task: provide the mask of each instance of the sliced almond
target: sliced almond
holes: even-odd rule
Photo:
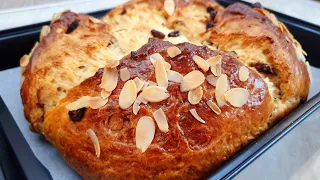
[[[169,95],[164,87],[156,86],[150,86],[146,88],[141,92],[141,94],[142,98],[149,102],[159,102],[168,98],[169,96]]]
[[[143,87],[145,83],[145,82],[141,80],[137,77],[132,80],[135,82],[137,88],[137,92],[139,92]]]
[[[196,109],[191,109],[190,112],[195,119],[202,123],[206,123],[198,114],[196,111]]]
[[[156,67],[156,62],[157,60],[161,60],[165,63],[164,64],[166,71],[168,71],[172,68],[171,67],[170,63],[166,62],[162,56],[158,53],[155,53],[150,56],[150,60],[154,67],[155,65]]]
[[[217,82],[217,81],[219,77],[217,77],[213,75],[208,75],[206,78],[207,82],[213,86],[216,86]]]
[[[100,108],[105,105],[108,101],[108,99],[103,99],[102,97],[98,96],[90,98],[88,102],[88,106],[93,109],[96,109]]]
[[[136,99],[137,95],[137,90],[135,82],[132,80],[128,80],[124,85],[120,93],[119,98],[119,105],[121,109],[125,109],[129,107],[133,104]]]
[[[119,60],[112,60],[110,59],[106,61],[106,63],[105,67],[110,68],[114,68],[118,66],[120,62]]]
[[[239,70],[239,80],[243,82],[244,82],[245,80],[246,82],[249,77],[249,71],[247,67],[243,66],[241,66]]]
[[[59,34],[64,32],[65,31],[61,28],[57,28],[56,30],[56,34],[57,32]]]
[[[157,86],[157,83],[156,83],[152,81],[148,80],[147,84],[148,82],[148,86]]]
[[[147,82],[148,81],[144,81],[144,84],[141,90],[145,90],[144,89],[149,86],[149,81]]]
[[[236,107],[240,107],[244,105],[248,101],[249,97],[249,91],[247,89],[241,88],[235,88],[228,90],[224,95],[225,99],[233,106]]]
[[[46,25],[42,27],[40,34],[40,40],[44,38],[43,37],[47,36],[50,32],[50,27],[47,25]]]
[[[96,154],[97,157],[100,157],[100,146],[98,138],[95,133],[92,129],[88,129],[87,132],[87,133],[91,140],[94,146],[94,147]]]
[[[309,62],[307,61],[305,62],[307,69],[309,75],[310,83],[312,83],[312,76]]]
[[[163,57],[160,55],[162,54],[156,53],[153,54],[149,56],[151,57],[149,57],[151,62],[152,62],[153,65],[155,65],[155,63],[157,60],[161,60],[165,61]]]
[[[167,75],[168,81],[177,82],[177,83],[181,83],[183,79],[183,76],[179,73],[175,71],[171,70],[169,70],[168,72],[167,70]]]
[[[120,79],[125,82],[125,81],[129,80],[131,75],[130,74],[130,73],[127,68],[124,68],[120,69]]]
[[[54,13],[52,18],[51,23],[52,24],[58,20],[60,19],[61,15],[65,13],[65,12],[69,12],[70,10],[71,9],[67,9],[63,11],[58,13]]]
[[[80,98],[73,102],[68,104],[68,105],[65,106],[67,110],[68,109],[70,111],[77,110],[84,107],[89,107],[89,100],[92,98],[89,96],[84,96]]]
[[[155,134],[155,126],[154,122],[152,118],[147,116],[144,116],[139,119],[139,120],[136,127],[136,147],[142,151],[143,152],[145,152],[152,142],[153,139]]]
[[[26,67],[28,65],[29,61],[29,56],[26,54],[23,56],[22,57],[20,60],[20,66],[22,67]]]
[[[102,21],[98,19],[93,17],[89,17],[89,20],[94,23],[97,24],[103,24],[103,21]]]
[[[208,106],[209,106],[212,111],[213,111],[218,115],[222,114],[221,113],[221,108],[220,110],[219,106],[216,105],[213,101],[209,100],[206,102]]]
[[[207,72],[209,69],[209,65],[204,59],[197,55],[195,55],[192,57],[194,61],[198,66],[200,68],[205,72]]]
[[[226,103],[224,97],[225,91],[226,93],[229,88],[227,77],[227,75],[223,74],[218,78],[218,80],[217,81],[215,93],[215,97],[218,105],[220,107],[224,106]]]
[[[111,92],[106,91],[103,89],[102,88],[100,95],[103,99],[107,99],[111,94]]]
[[[194,105],[199,103],[202,98],[203,94],[203,90],[201,86],[198,87],[188,92],[188,101],[192,104]]]
[[[136,103],[134,103],[133,106],[133,112],[136,116],[137,115],[140,109],[140,105]]]
[[[156,80],[158,85],[163,87],[166,88],[168,87],[168,80],[166,70],[164,65],[164,61],[163,61],[159,59],[156,60],[155,72]]]
[[[160,109],[159,109],[154,112],[153,113],[154,118],[160,130],[160,131],[164,132],[168,132],[169,128],[168,130],[168,121],[166,116],[161,107]]]
[[[221,62],[222,58],[222,56],[220,55],[216,55],[218,56],[210,57],[210,58],[206,60],[210,67],[211,66],[212,66],[220,62]]]
[[[218,63],[212,66],[210,66],[210,69],[213,75],[214,74],[216,76],[220,76],[221,74],[221,65],[222,64]]]
[[[183,92],[189,91],[196,88],[202,84],[205,80],[205,76],[200,71],[196,70],[194,70],[184,76],[182,82],[180,86],[180,91]]]
[[[168,48],[167,51],[168,55],[172,58],[173,58],[178,55],[181,54],[181,50],[177,47],[176,46],[172,46]]]
[[[118,72],[116,68],[109,68],[106,67],[105,66],[104,71],[101,81],[100,87],[104,89],[109,92],[111,92],[116,88],[118,81]]]
[[[168,15],[172,16],[175,10],[175,4],[174,0],[165,0],[164,3],[164,9],[168,14]]]

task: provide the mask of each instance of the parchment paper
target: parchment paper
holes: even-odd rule
[[[41,162],[50,172],[53,178],[57,180],[66,180],[81,179],[81,177],[65,163],[63,159],[58,152],[46,139],[39,135],[32,132],[28,129],[29,124],[26,120],[23,114],[23,109],[20,96],[20,68],[14,68],[4,71],[0,71],[0,94],[21,131],[26,139],[32,150],[36,156]],[[311,67],[313,77],[313,81],[310,92],[309,97],[314,96],[320,89],[320,69]],[[311,146],[307,147],[308,151],[307,154],[310,150],[310,148],[316,148]],[[281,140],[277,146],[281,146],[282,141]],[[320,113],[318,109],[315,113]],[[309,130],[305,129],[306,133]],[[300,141],[305,141],[302,138]],[[248,176],[246,179],[250,179]],[[291,164],[286,164],[289,166]],[[284,149],[287,147],[283,147]],[[292,159],[290,162],[292,163]]]

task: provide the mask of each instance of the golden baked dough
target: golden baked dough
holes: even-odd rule
[[[283,24],[277,20],[275,16],[262,8],[252,8],[238,2],[225,8],[212,0],[175,0],[173,12],[164,7],[164,1],[146,0],[133,0],[110,11],[101,21],[84,14],[77,14],[67,11],[60,14],[54,18],[50,27],[43,27],[40,41],[29,54],[21,58],[22,74],[21,95],[24,107],[24,112],[32,130],[44,134],[59,150],[70,165],[86,179],[126,179],[130,178],[143,179],[196,179],[205,177],[225,160],[307,99],[310,83],[305,57],[305,52]],[[205,81],[202,85],[203,96],[201,101],[195,105],[188,103],[188,93],[179,91],[179,83],[169,83],[168,91],[171,96],[162,102],[143,104],[137,116],[132,113],[132,106],[124,110],[119,107],[119,95],[125,82],[119,80],[116,88],[108,99],[108,103],[100,109],[85,108],[68,112],[65,106],[84,96],[100,96],[101,90],[100,86],[103,69],[97,70],[112,62],[121,62],[117,69],[127,68],[130,73],[130,79],[138,78],[156,82],[153,66],[148,57],[155,52],[161,53],[172,69],[184,75],[195,69],[201,70],[192,58],[196,54],[205,59],[218,54],[222,55],[222,73],[227,74],[230,88],[242,87],[248,90],[250,95],[247,104],[238,108],[233,107],[230,102],[221,107],[221,115],[216,115],[205,102],[209,99],[216,103],[214,88]],[[163,109],[169,121],[169,131],[163,134],[156,125],[155,137],[146,152],[142,153],[135,145],[135,128],[140,117],[144,115],[152,117],[152,112],[160,107]],[[99,158],[95,156],[95,150],[86,132],[91,128],[96,134],[100,142],[101,154]],[[166,54],[167,48],[171,46],[170,42],[177,45],[182,51],[181,59],[171,58]],[[243,82],[238,80],[239,70],[243,64],[249,71],[249,79]],[[198,114],[207,124],[202,124],[193,117],[188,110],[196,107]],[[164,41],[153,39],[149,40],[150,36]]]
[[[82,176],[87,179],[199,179],[205,177],[244,145],[256,137],[267,128],[273,105],[271,97],[268,91],[267,85],[257,72],[249,70],[250,75],[247,81],[243,82],[239,80],[239,69],[243,64],[234,57],[222,52],[210,50],[205,46],[196,46],[188,43],[184,43],[176,45],[182,53],[171,59],[167,54],[167,50],[172,44],[165,41],[151,39],[147,44],[137,51],[134,58],[127,56],[123,58],[117,69],[128,68],[131,80],[138,76],[141,80],[156,82],[154,67],[149,59],[152,54],[158,52],[171,64],[171,69],[185,75],[194,70],[202,71],[192,59],[195,54],[205,59],[222,54],[222,72],[227,75],[230,88],[246,88],[249,92],[249,98],[247,103],[239,108],[234,107],[228,103],[221,108],[222,113],[218,115],[211,110],[206,103],[207,99],[215,102],[214,93],[216,89],[206,81],[202,84],[203,92],[202,100],[197,105],[191,105],[188,101],[188,92],[180,92],[180,83],[169,82],[167,89],[170,97],[160,102],[150,102],[146,105],[140,104],[141,108],[137,115],[133,115],[132,106],[124,110],[119,107],[119,95],[125,83],[119,79],[117,86],[109,97],[106,105],[98,109],[87,108],[82,119],[76,122],[72,121],[65,106],[84,96],[100,96],[101,89],[100,87],[103,70],[99,71],[93,76],[71,90],[66,97],[59,102],[55,109],[48,112],[44,122],[44,135],[58,149],[69,164]],[[143,154],[135,145],[135,131],[138,120],[145,115],[153,118],[152,113],[161,107],[168,118],[169,129],[167,133],[161,132],[157,126],[153,142]],[[94,147],[87,133],[89,128],[95,132],[99,140],[101,151],[100,158],[96,156]],[[205,125],[196,120],[188,110],[195,108],[199,116],[205,121]],[[205,73],[206,77],[211,74],[210,70]]]

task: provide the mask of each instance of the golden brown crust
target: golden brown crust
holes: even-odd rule
[[[53,108],[58,101],[73,87],[81,82],[88,77],[92,76],[97,70],[105,64],[105,58],[102,50],[106,50],[113,38],[106,30],[106,26],[103,22],[99,23],[95,23],[90,20],[88,15],[77,14],[70,12],[64,12],[60,19],[55,21],[50,27],[50,33],[43,38],[30,56],[29,64],[23,69],[22,76],[24,79],[21,89],[21,95],[24,107],[24,112],[26,117],[31,123],[30,128],[34,131],[41,132],[44,113]],[[69,27],[73,24],[73,30]]]
[[[275,100],[275,107],[272,120],[274,120],[282,118],[301,103],[306,100],[309,92],[310,81],[304,59],[299,57],[299,44],[294,40],[292,35],[287,33],[283,28],[286,28],[282,23],[278,22],[274,15],[263,9],[255,8],[253,9],[241,3],[236,3],[229,6],[223,11],[219,11],[214,21],[215,27],[209,31],[210,36],[209,41],[218,46],[218,50],[237,51],[241,61],[250,66],[254,67],[254,64],[258,62],[269,65],[273,70],[273,74],[268,74],[261,72],[262,76],[269,78],[273,85],[277,90],[272,93]]]
[[[228,104],[222,107],[222,115],[217,115],[204,103],[210,99],[214,101],[214,87],[205,82],[203,86],[204,94],[203,100],[197,105],[191,105],[187,99],[187,92],[180,93],[180,83],[169,83],[168,92],[171,94],[169,98],[158,103],[149,103],[145,105],[141,105],[141,109],[137,115],[132,114],[132,107],[125,110],[119,108],[118,98],[124,83],[119,80],[118,85],[111,95],[107,104],[101,108],[96,110],[88,108],[85,113],[84,118],[79,122],[72,122],[68,115],[68,111],[64,106],[83,96],[99,96],[101,90],[99,86],[103,71],[101,70],[94,76],[86,80],[69,92],[66,98],[60,101],[56,108],[48,113],[44,122],[44,134],[61,152],[69,164],[73,167],[84,177],[92,179],[197,179],[205,177],[225,160],[250,141],[256,137],[267,128],[268,118],[272,112],[273,104],[265,82],[256,71],[250,70],[249,81],[241,82],[238,78],[238,70],[242,64],[235,58],[224,53],[210,50],[204,46],[197,46],[187,43],[177,44],[183,53],[172,59],[167,56],[166,49],[172,45],[168,42],[151,39],[147,44],[137,51],[134,59],[127,56],[122,59],[119,69],[127,67],[131,75],[131,79],[137,77],[141,79],[155,81],[154,69],[149,59],[150,55],[156,52],[160,53],[171,65],[171,69],[179,72],[183,75],[198,68],[192,59],[192,55],[198,55],[206,59],[219,54],[222,55],[222,72],[227,74],[230,88],[240,87],[248,89],[250,93],[248,103],[239,109]],[[154,140],[146,152],[142,153],[135,145],[135,128],[140,116],[152,116],[152,112],[160,107],[163,109],[168,119],[169,125],[169,133],[162,133],[157,127]],[[89,128],[93,129],[98,136],[101,148],[101,155],[97,159],[92,143],[86,133]],[[202,124],[193,118],[189,112],[191,108],[196,108],[199,115],[205,120],[207,124]],[[120,123],[120,129],[114,130],[114,123],[110,124],[111,119]]]
[[[30,56],[30,62],[26,68],[22,68],[22,83],[21,93],[26,117],[30,122],[33,130],[41,132],[57,147],[67,161],[83,178],[90,179],[196,179],[205,177],[223,162],[282,117],[289,113],[307,98],[310,83],[302,48],[282,23],[266,10],[257,8],[253,9],[245,5],[237,3],[225,9],[213,0],[192,0],[188,3],[183,0],[175,0],[176,8],[173,16],[168,16],[163,7],[163,1],[147,0],[135,0],[117,7],[103,18],[105,22],[97,22],[86,15],[78,15],[67,11],[51,25],[49,35],[45,35]],[[203,58],[220,53],[223,57],[223,70],[228,76],[231,87],[246,87],[250,92],[249,107],[235,108],[228,104],[221,109],[223,113],[218,117],[204,103],[208,98],[214,100],[212,88],[206,81],[203,86],[204,92],[203,100],[195,106],[188,104],[186,93],[181,93],[177,84],[171,83],[168,90],[172,96],[163,102],[143,105],[137,116],[132,114],[132,108],[125,110],[119,110],[118,97],[124,83],[120,80],[107,105],[98,110],[86,109],[84,118],[79,122],[70,121],[65,105],[85,95],[98,96],[101,90],[99,86],[103,70],[98,71],[93,77],[86,80],[105,64],[107,59],[119,59],[145,45],[138,51],[136,59],[131,59],[127,56],[123,58],[118,69],[125,67],[129,69],[132,79],[137,76],[142,79],[155,81],[154,68],[146,57],[157,50],[172,64],[172,69],[180,72],[184,75],[188,72],[197,69],[189,53],[200,53]],[[135,147],[135,127],[140,116],[147,115],[152,116],[152,112],[159,107],[163,108],[169,120],[169,133],[163,133],[156,129],[156,136],[148,150],[144,153]],[[183,50],[185,57],[177,61],[170,60],[164,54],[170,43],[153,40],[145,44],[151,36],[150,29],[155,29],[165,34],[164,40],[176,43],[190,41],[197,44],[207,45],[211,49],[235,52],[220,52],[186,43],[177,45]],[[95,131],[100,141],[101,149],[101,157],[97,159],[92,143],[85,132],[90,128]],[[250,75],[249,81],[244,83],[237,80],[238,68],[243,63],[249,67]],[[199,109],[199,114],[207,123],[202,125],[192,117],[188,111],[192,107]],[[182,34],[178,37],[169,38],[167,33],[177,30]],[[215,9],[215,14],[207,13],[209,7]],[[76,18],[80,21],[79,26],[73,23]],[[21,62],[24,66],[26,55]],[[69,34],[64,33],[71,30]]]

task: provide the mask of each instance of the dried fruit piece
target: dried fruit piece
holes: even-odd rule
[[[121,109],[125,109],[129,107],[133,104],[136,99],[137,95],[137,90],[135,82],[132,80],[128,80],[124,85],[120,93],[119,98],[119,105]]]
[[[233,106],[236,107],[240,107],[244,105],[248,101],[249,97],[249,91],[247,89],[241,88],[235,88],[228,90],[224,95],[225,99]]]
[[[160,59],[157,59],[156,62],[155,68],[155,72],[156,80],[158,85],[163,87],[166,88],[168,87],[168,80],[166,71],[164,63],[164,61]]]
[[[74,20],[68,27],[66,33],[67,34],[69,34],[73,32],[79,25],[79,21],[78,20]]]
[[[249,71],[247,67],[243,66],[241,66],[239,70],[239,80],[243,82],[244,82],[245,80],[246,82],[249,77]]]
[[[127,68],[124,68],[120,69],[120,79],[125,82],[126,81],[130,79],[130,73]]]
[[[98,138],[95,133],[92,129],[88,129],[87,132],[87,133],[91,140],[94,146],[96,152],[96,156],[99,157],[100,157],[100,146]]]
[[[183,79],[183,76],[179,73],[175,71],[171,70],[169,70],[168,72],[167,70],[167,75],[168,81],[177,82],[177,83],[181,83]]]
[[[164,87],[156,86],[150,86],[146,88],[141,92],[141,94],[142,98],[147,101],[150,102],[159,102],[168,98],[169,96],[169,95]]]
[[[69,118],[74,122],[79,122],[84,116],[86,109],[87,108],[79,108],[81,109],[70,111],[68,112]]]
[[[46,25],[42,27],[40,34],[40,40],[44,38],[43,37],[47,36],[50,32],[51,28],[50,30],[50,26]]]
[[[195,119],[202,123],[206,123],[198,114],[196,111],[196,109],[191,109],[190,112]]]
[[[137,88],[137,92],[139,92],[142,88],[144,86],[145,82],[141,80],[137,77],[132,80],[135,82]]]
[[[209,64],[205,61],[207,60],[205,60],[199,56],[197,55],[195,55],[192,57],[194,61],[198,66],[200,68],[205,72],[209,70]]]
[[[152,118],[147,116],[144,116],[139,119],[139,120],[136,127],[136,147],[142,151],[143,152],[145,152],[152,142],[155,132],[155,126],[154,122]]]
[[[188,101],[192,104],[194,105],[199,103],[202,98],[203,94],[203,90],[201,86],[198,87],[188,92]]]
[[[219,107],[220,107],[224,106],[226,102],[225,103],[224,95],[225,93],[229,88],[227,77],[227,75],[223,74],[218,78],[218,80],[217,81],[215,95],[216,100]]]
[[[172,58],[173,58],[178,55],[181,54],[181,50],[177,47],[176,46],[172,46],[168,48],[167,51],[168,55]]]
[[[104,72],[101,81],[100,88],[102,88],[109,92],[111,92],[116,88],[118,81],[118,72],[116,68],[109,68],[105,67],[104,70]]]
[[[103,99],[107,99],[111,94],[112,93],[107,91],[103,89],[102,88],[100,95]]]
[[[172,16],[175,10],[175,4],[174,0],[165,0],[164,3],[164,7],[165,11],[169,14],[168,15]]]
[[[29,61],[29,56],[26,54],[23,56],[22,57],[20,60],[20,66],[22,67],[26,67],[28,65]]]
[[[219,106],[216,105],[213,101],[209,100],[206,102],[208,106],[209,106],[212,111],[213,111],[218,115],[222,114],[221,113],[221,108],[220,110]]]
[[[180,32],[178,31],[173,31],[169,33],[168,36],[169,37],[176,37],[180,36]]]
[[[110,68],[114,68],[118,66],[120,62],[118,61],[120,60],[110,60],[110,59],[106,61],[106,63],[105,67]]]
[[[153,36],[153,37],[161,39],[165,38],[165,34],[164,34],[161,32],[154,29],[153,30],[152,28],[151,33]]]
[[[274,74],[273,68],[269,65],[264,63],[258,62],[253,62],[255,63],[251,63],[250,66],[253,67],[259,72],[267,74]]]
[[[153,115],[158,126],[160,130],[160,131],[164,132],[168,132],[169,128],[168,130],[168,121],[166,116],[161,107],[160,109],[159,109],[154,112],[153,111]]]
[[[98,96],[94,97],[91,97],[88,102],[88,106],[93,109],[97,109],[100,108],[105,105],[108,101],[108,99],[103,99],[102,97]]]
[[[206,78],[207,82],[213,86],[216,86],[217,81],[219,77],[217,77],[213,75],[208,75]]]
[[[65,106],[67,110],[68,109],[70,111],[77,110],[84,107],[89,107],[89,100],[92,98],[89,96],[84,96],[80,98],[73,102],[68,104],[68,105]]]
[[[196,88],[201,85],[204,81],[205,80],[205,76],[200,71],[196,70],[190,72],[184,76],[182,82],[180,86],[180,91],[183,92],[189,91]]]

